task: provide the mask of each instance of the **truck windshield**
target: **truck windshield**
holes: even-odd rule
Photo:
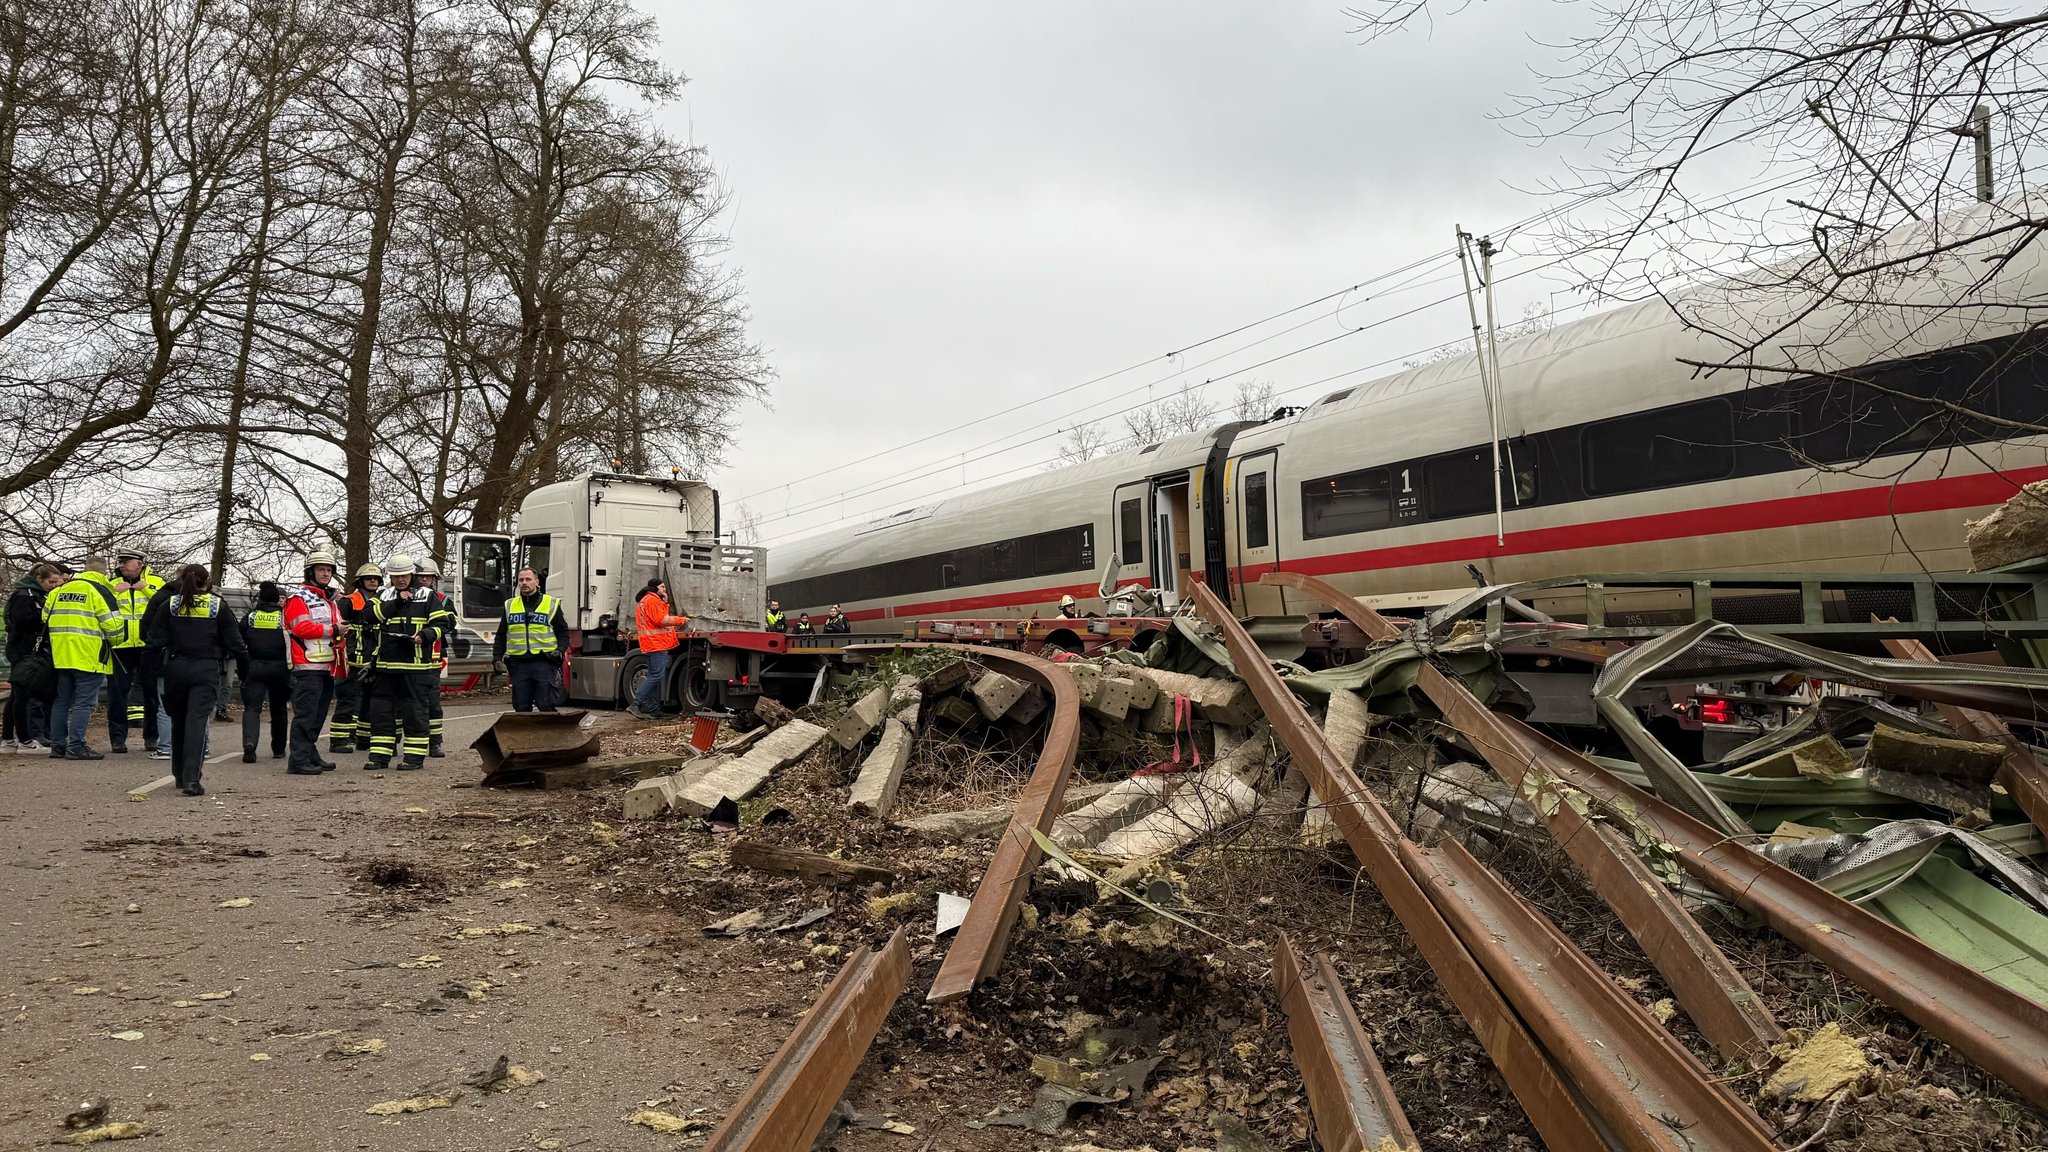
[[[493,619],[499,617],[513,581],[511,542],[506,538],[469,537],[462,540],[461,561],[461,594],[463,614],[466,618]]]

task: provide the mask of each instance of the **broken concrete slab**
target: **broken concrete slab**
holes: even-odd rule
[[[810,752],[827,734],[824,728],[806,721],[792,720],[766,737],[739,759],[722,764],[685,786],[676,800],[676,808],[691,815],[710,813],[724,799],[739,801],[749,798],[765,786],[774,771]]]
[[[829,736],[838,747],[849,751],[859,744],[879,724],[886,712],[890,696],[890,691],[878,685],[853,702],[829,730]]]
[[[965,659],[957,659],[934,670],[918,681],[919,690],[926,696],[936,696],[957,690],[966,684],[972,676],[975,666]]]
[[[1055,843],[1067,848],[1091,848],[1108,836],[1164,804],[1169,792],[1180,782],[1178,774],[1159,773],[1136,776],[1114,783],[1102,796],[1082,807],[1057,819],[1050,834]]]
[[[1800,743],[1760,759],[1731,770],[1732,775],[1787,778],[1794,776],[1802,776],[1823,782],[1830,782],[1854,772],[1856,768],[1855,760],[1832,736],[1824,735]]]
[[[891,717],[911,729],[916,729],[924,694],[916,677],[906,675],[898,678],[888,702],[888,710]]]
[[[1257,732],[1210,766],[1184,774],[1183,784],[1172,790],[1164,805],[1108,835],[1094,849],[1100,855],[1124,859],[1142,859],[1173,850],[1226,827],[1252,814],[1262,796],[1252,781],[1260,779],[1275,755],[1271,742]]]
[[[976,680],[969,691],[983,718],[992,722],[1002,718],[1026,696],[1026,686],[1023,681],[989,670]]]
[[[892,716],[884,722],[884,731],[876,746],[862,763],[849,793],[848,808],[854,812],[885,819],[891,810],[914,743],[912,730]]]
[[[689,762],[681,766],[680,771],[641,780],[622,796],[622,817],[626,819],[650,819],[682,806],[681,797],[685,788],[731,761],[731,757],[720,754],[700,758],[684,757]]]
[[[1324,716],[1324,736],[1336,760],[1348,768],[1355,768],[1359,754],[1377,718],[1370,713],[1366,697],[1357,691],[1341,690],[1331,692]],[[1331,847],[1343,839],[1341,833],[1320,800],[1313,798],[1301,824],[1301,842],[1312,847]]]
[[[1975,570],[1982,571],[2048,555],[2048,481],[2036,481],[2027,485],[1982,520],[1965,521],[1965,537]]]
[[[771,729],[778,728],[794,719],[794,712],[774,698],[765,695],[757,698],[753,710],[756,717],[760,719]]]
[[[934,708],[932,714],[934,722],[954,731],[962,731],[979,725],[982,721],[981,712],[974,702],[958,696],[949,696],[941,699]]]
[[[1132,706],[1132,681],[1101,676],[1094,681],[1093,691],[1082,703],[1092,713],[1102,718],[1118,722],[1125,720]]]
[[[932,813],[896,821],[898,826],[921,834],[943,839],[962,840],[995,833],[1007,826],[1015,810],[1012,805],[997,805],[983,808]],[[1070,785],[1063,793],[1061,807],[1062,814],[1079,808],[1102,796],[1113,786],[1104,782],[1081,785]]]
[[[1879,724],[1871,734],[1867,762],[1873,768],[1908,774],[1938,777],[1973,784],[1990,784],[2004,761],[2005,748],[2003,744],[1930,736]]]
[[[1154,711],[1163,703],[1169,708],[1173,695],[1184,696],[1194,703],[1200,714],[1212,723],[1244,727],[1254,722],[1261,714],[1248,686],[1242,680],[1206,678],[1148,668],[1132,668],[1133,674],[1147,680],[1159,692],[1161,700],[1155,702]]]
[[[1048,706],[1048,702],[1045,692],[1037,683],[1028,684],[1025,695],[1008,713],[1008,723],[1026,726],[1043,714]]]
[[[1151,681],[1133,674],[1126,674],[1116,677],[1131,685],[1131,694],[1130,709],[1135,712],[1149,710],[1157,701],[1159,693]]]
[[[1463,823],[1502,833],[1534,833],[1538,826],[1536,812],[1493,773],[1472,764],[1453,762],[1428,770],[1421,782],[1421,797],[1424,803],[1441,814]]]

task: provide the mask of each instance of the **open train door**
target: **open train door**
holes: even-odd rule
[[[1230,524],[1233,534],[1233,573],[1238,611],[1247,616],[1286,614],[1282,589],[1257,583],[1260,576],[1277,569],[1280,561],[1277,477],[1277,451],[1269,449],[1235,459],[1228,478],[1230,490]]]
[[[1109,567],[1116,587],[1120,588],[1136,583],[1152,585],[1153,575],[1150,560],[1151,510],[1151,486],[1148,480],[1118,486],[1114,492],[1111,515],[1113,562]]]
[[[459,579],[455,582],[454,595],[458,617],[462,623],[488,636],[494,635],[506,601],[513,595],[517,570],[512,537],[494,534],[458,533],[455,542],[459,565]]]

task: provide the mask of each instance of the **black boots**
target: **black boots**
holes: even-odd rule
[[[242,755],[242,763],[255,763],[257,760],[257,749],[253,746],[245,746]]]
[[[199,781],[195,780],[182,784],[180,790],[184,795],[196,797],[205,794],[205,789]]]

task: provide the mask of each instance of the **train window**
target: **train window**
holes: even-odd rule
[[[1910,358],[1869,371],[1868,382],[1839,379],[1815,380],[1800,386],[1806,426],[1811,429],[1804,442],[1807,456],[1829,463],[1855,463],[1879,456],[1898,454],[1991,438],[1995,430],[1971,414],[1997,415],[1998,397],[1994,379],[1985,372],[1989,364],[1965,352]],[[1956,411],[1936,401],[1946,401],[1963,410]]]
[[[1434,458],[1422,464],[1423,492],[1430,520],[1447,519],[1492,512],[1496,508],[1493,493],[1493,454],[1491,444]],[[1535,445],[1526,438],[1501,443],[1503,475],[1512,482],[1513,488],[1503,492],[1505,508],[1513,508],[1534,503],[1537,494]]]
[[[1388,527],[1393,521],[1393,497],[1388,468],[1373,468],[1308,482],[1303,485],[1304,536],[1311,539],[1373,530]]]
[[[1582,437],[1587,492],[1593,496],[1605,496],[1705,482],[1729,476],[1734,464],[1732,413],[1727,401],[1719,398],[1616,418],[1587,426]]]
[[[1245,477],[1243,484],[1244,547],[1250,549],[1264,548],[1270,545],[1270,537],[1268,487],[1268,473],[1260,472]]]
[[[1119,530],[1120,546],[1119,561],[1123,564],[1137,564],[1143,562],[1144,517],[1140,498],[1122,501],[1119,508]]]

